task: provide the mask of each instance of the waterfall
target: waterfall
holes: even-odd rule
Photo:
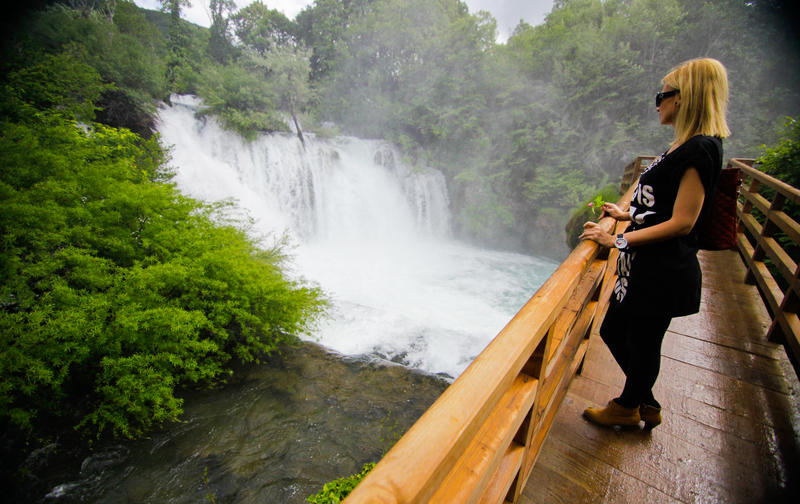
[[[319,284],[333,301],[330,314],[313,337],[324,345],[347,354],[369,354],[434,372],[457,376],[503,326],[554,269],[556,264],[546,259],[479,249],[461,244],[450,237],[450,217],[445,178],[438,170],[409,166],[395,147],[383,141],[341,137],[326,139],[306,134],[305,145],[293,134],[266,134],[250,142],[220,127],[214,119],[195,116],[201,104],[193,97],[175,96],[171,106],[159,109],[158,130],[171,151],[177,187],[187,195],[207,202],[231,200],[253,221],[252,231],[259,236],[290,236],[293,274]]]
[[[431,169],[413,169],[401,162],[399,152],[387,142],[343,137],[321,140],[309,134],[305,146],[292,134],[264,135],[251,142],[221,128],[214,119],[196,119],[195,114],[200,105],[196,98],[185,96],[173,96],[174,107],[160,109],[159,131],[166,142],[173,145],[173,164],[177,166],[176,183],[194,196],[207,201],[233,198],[256,219],[256,227],[265,234],[286,231],[299,240],[406,240],[421,237],[440,237],[449,235],[449,211],[445,180],[441,172]]]

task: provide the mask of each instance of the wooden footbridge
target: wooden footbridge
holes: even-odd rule
[[[401,439],[348,497],[345,503],[541,503],[566,502],[753,503],[800,502],[800,386],[796,377],[800,358],[800,270],[787,247],[800,245],[800,225],[784,213],[784,205],[800,204],[800,191],[752,169],[752,160],[731,159],[727,166],[741,169],[744,179],[738,205],[739,230],[737,250],[699,252],[704,281],[701,313],[673,320],[663,343],[661,374],[655,390],[663,406],[663,423],[652,431],[607,429],[587,423],[580,414],[588,405],[602,405],[620,392],[624,378],[597,333],[613,287],[616,254],[587,241],[579,245],[492,342]],[[651,157],[639,157],[627,167],[622,183],[629,186]],[[600,223],[608,230],[626,225],[608,218]],[[630,202],[630,188],[620,201]]]

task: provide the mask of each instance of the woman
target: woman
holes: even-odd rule
[[[618,220],[632,221],[625,233],[613,236],[605,232],[596,222],[586,222],[581,238],[620,249],[617,265],[618,276],[608,311],[599,333],[626,376],[625,386],[620,396],[610,401],[605,408],[587,408],[583,415],[592,422],[606,426],[637,426],[642,419],[648,429],[661,423],[661,406],[651,392],[659,372],[661,343],[672,318],[699,312],[701,275],[697,256],[696,221],[704,218],[722,166],[722,139],[729,135],[726,117],[728,95],[727,72],[719,61],[707,57],[688,61],[674,68],[663,78],[663,90],[655,96],[661,124],[673,126],[675,135],[669,149],[651,164],[640,177],[627,212],[611,202],[603,205],[604,212]]]

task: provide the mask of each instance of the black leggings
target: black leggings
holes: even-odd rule
[[[621,397],[614,399],[620,405],[631,408],[644,404],[661,407],[651,392],[660,371],[661,347],[664,336],[672,317],[659,315],[623,315],[616,304],[612,302],[600,329],[599,333],[627,378]]]

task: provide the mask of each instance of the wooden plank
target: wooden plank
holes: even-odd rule
[[[545,373],[546,379],[556,375],[566,369],[566,362],[571,362],[575,351],[581,339],[588,337],[590,326],[596,314],[599,303],[596,301],[591,301],[583,310],[571,329],[568,337],[563,340],[559,354],[557,357],[549,362]]]
[[[560,408],[559,418],[568,417],[564,422],[555,421],[549,438],[555,438],[593,457],[597,463],[605,464],[683,502],[729,502],[733,503],[766,502],[777,502],[767,498],[770,489],[774,487],[774,473],[757,471],[741,464],[737,457],[724,457],[682,439],[659,427],[652,431],[638,430],[618,431],[594,425],[581,418],[582,410],[590,404],[572,395],[573,400],[566,399]],[[684,429],[694,429],[697,423],[688,418],[681,418]],[[623,495],[616,495],[616,502],[633,502]],[[602,496],[596,496],[595,502],[602,502]]]
[[[762,234],[763,227],[756,219],[753,215],[749,214],[744,214],[740,219],[740,223],[744,225],[746,229],[750,232],[750,236],[753,236],[755,239]]]
[[[662,348],[663,356],[689,364],[696,368],[706,369],[729,377],[757,385],[763,388],[783,393],[790,393],[782,369],[775,365],[775,360],[764,358],[757,358],[748,352],[734,349],[696,338],[684,336],[672,331],[670,337],[665,338]]]
[[[446,478],[430,498],[430,502],[452,503],[450,502],[469,503],[476,502],[489,483],[491,477],[497,469],[512,442],[513,438],[532,406],[539,381],[526,375],[519,375],[496,409],[472,440],[465,452],[453,466]]]
[[[519,504],[536,504],[613,503],[639,503],[682,504],[679,500],[642,481],[638,476],[626,473],[605,462],[594,458],[592,454],[570,444],[559,436],[550,436],[547,440],[524,493],[519,500]],[[557,422],[563,417],[559,413]]]
[[[576,356],[581,347],[581,343],[586,342],[584,338],[593,312],[596,308],[597,303],[593,302],[591,308],[586,310],[580,322],[565,340],[566,344],[563,352],[558,355],[550,372],[541,384],[534,408],[532,421],[534,425],[533,433],[547,428],[546,421],[548,417],[547,413],[559,399],[559,391],[566,378],[567,382],[571,377],[570,370],[577,359],[579,362],[583,355]]]
[[[773,315],[780,310],[780,305],[783,299],[783,293],[771,275],[763,261],[756,261],[752,259],[754,249],[741,234],[737,238],[738,246],[741,251],[748,268],[748,273],[756,282],[760,289],[761,294],[767,305]]]
[[[606,261],[602,260],[596,260],[581,281],[576,290],[554,324],[552,329],[553,335],[551,345],[544,351],[547,356],[545,374],[549,374],[553,366],[553,358],[565,345],[564,337],[572,330],[579,316],[584,314],[592,293],[598,289],[605,273]],[[591,315],[595,314],[593,309]]]
[[[800,362],[800,321],[797,314],[784,312],[781,311],[775,318],[783,331],[783,342],[786,347],[787,351],[793,353],[793,364],[797,367]],[[800,369],[796,371],[800,374]]]
[[[498,469],[492,478],[485,492],[478,502],[482,504],[494,504],[504,501],[514,480],[520,469],[524,453],[524,447],[515,443],[512,443],[505,455]]]
[[[797,267],[797,265],[774,238],[763,236],[759,238],[759,244],[766,254],[772,261],[777,268],[780,274],[786,281],[790,283],[794,280]]]
[[[538,432],[549,427],[547,423],[549,417],[548,412],[558,405],[558,401],[563,397],[562,390],[572,377],[575,369],[582,359],[588,345],[588,340],[572,336],[568,349],[559,357],[557,366],[551,376],[540,384],[540,390],[533,414],[534,427],[533,432]]]
[[[779,227],[795,244],[800,244],[800,225],[783,211],[770,211],[767,217]]]
[[[743,191],[741,194],[746,202],[750,203],[763,214],[766,216],[770,212],[771,203],[763,196],[761,194],[747,191]]]
[[[762,296],[765,300],[771,310],[773,318],[780,312],[780,306],[783,300],[783,293],[769,271],[765,263],[761,261],[752,261],[750,264],[750,271],[753,275],[758,286],[760,287]]]
[[[588,347],[589,340],[583,340],[580,344],[575,354],[575,358],[559,384],[554,395],[556,399],[552,403],[551,407],[547,408],[544,414],[542,423],[546,428],[537,429],[536,434],[533,438],[526,454],[528,456],[523,461],[523,465],[520,471],[520,476],[521,486],[517,498],[521,493],[527,483],[541,448],[551,428],[554,418],[560,407],[563,399],[582,359]]]
[[[749,266],[749,261],[753,257],[754,251],[754,247],[750,243],[744,233],[737,233],[737,247],[738,249],[746,259],[746,262],[748,262],[748,268]]]

